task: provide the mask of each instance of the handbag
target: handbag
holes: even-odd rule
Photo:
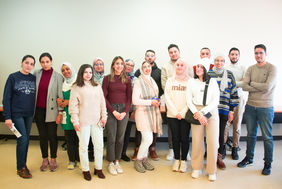
[[[201,125],[199,121],[200,120],[198,120],[194,118],[194,114],[192,113],[190,109],[189,109],[186,114],[185,117],[185,119],[188,123],[197,125]],[[206,103],[207,91],[208,89],[210,78],[206,80],[205,89],[204,88],[203,104],[205,107]],[[203,116],[206,116],[204,117],[210,118],[212,116],[210,112],[209,112]]]

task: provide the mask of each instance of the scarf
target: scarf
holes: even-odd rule
[[[146,106],[145,108],[145,112],[150,125],[152,130],[154,133],[158,133],[159,136],[162,135],[162,121],[160,112],[159,107],[157,107],[150,105],[152,106]],[[157,86],[156,88],[156,83],[154,86],[154,80],[149,76],[148,78],[145,74],[141,74],[141,76],[139,76],[141,88],[142,95],[144,99],[150,100],[155,97],[158,97],[158,93],[159,93]]]
[[[128,74],[126,75],[130,77],[130,78],[132,82],[135,76],[134,74],[134,70],[131,70],[133,71],[129,73],[125,73]]]
[[[219,78],[220,80],[220,87],[219,85],[220,91],[224,91],[227,87],[228,89],[228,83],[227,70],[223,68],[219,69],[218,69],[214,66],[212,70],[218,75],[218,80]],[[221,78],[219,76],[219,75],[223,74]]]

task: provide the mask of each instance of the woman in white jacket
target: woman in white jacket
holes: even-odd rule
[[[216,181],[217,155],[219,131],[219,124],[218,109],[217,109],[219,102],[219,91],[217,81],[214,79],[209,77],[206,70],[204,66],[198,63],[195,70],[194,78],[189,80],[187,86],[187,103],[189,108],[194,115],[195,119],[199,120],[201,125],[197,125],[191,124],[192,132],[192,144],[191,165],[193,170],[192,175],[193,178],[199,178],[203,166],[204,148],[204,130],[206,129],[207,155],[207,164],[206,169],[209,175],[209,181]],[[209,78],[210,80],[207,92],[206,103],[205,107],[203,104],[203,99],[206,82]],[[208,119],[205,115],[210,112],[212,116]]]
[[[172,137],[174,156],[175,160],[172,169],[174,172],[178,172],[178,171],[182,173],[186,172],[187,166],[186,160],[189,149],[189,138],[191,125],[184,119],[188,108],[186,101],[186,93],[187,83],[190,78],[188,70],[188,65],[183,60],[179,59],[174,63],[174,72],[173,76],[168,79],[166,83],[165,90],[165,98],[167,109],[167,113],[168,123],[170,126]]]
[[[98,174],[98,177],[103,179],[105,177],[102,171],[103,155],[103,129],[105,126],[107,118],[107,114],[104,96],[101,86],[94,80],[93,70],[92,66],[88,64],[85,64],[80,67],[77,77],[76,81],[73,86],[71,92],[69,104],[69,113],[71,116],[71,121],[77,133],[79,140],[79,151],[81,166],[83,173],[84,179],[91,180],[91,175],[89,170],[88,147],[90,136],[91,136],[94,147],[95,157],[95,164],[94,175]]]

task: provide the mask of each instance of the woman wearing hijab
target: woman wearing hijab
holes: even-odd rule
[[[154,170],[154,166],[148,161],[148,153],[149,147],[152,143],[153,139],[153,133],[158,133],[160,136],[162,133],[162,123],[161,116],[159,108],[160,102],[158,99],[159,95],[158,87],[154,80],[151,76],[151,71],[152,69],[150,63],[145,61],[142,65],[142,73],[139,77],[134,86],[132,97],[133,104],[136,106],[135,118],[137,130],[141,132],[142,139],[134,166],[137,171],[143,173],[147,170],[151,171]]]
[[[231,122],[233,119],[233,111],[236,106],[237,106],[239,101],[238,98],[236,83],[235,79],[231,71],[224,69],[225,59],[223,55],[216,55],[214,61],[214,65],[215,65],[212,70],[208,72],[211,78],[216,78],[219,87],[220,93],[220,97],[218,109],[219,115],[219,144],[218,155],[217,164],[218,168],[222,169],[226,169],[225,163],[222,161],[225,157],[225,153],[224,134],[227,121]]]
[[[102,86],[104,75],[104,60],[102,58],[98,57],[97,56],[94,60],[93,65],[94,71],[93,75],[94,73],[94,80],[96,81]]]
[[[183,60],[179,59],[174,63],[174,72],[173,77],[169,78],[166,83],[165,92],[165,98],[167,109],[167,115],[169,124],[171,129],[173,146],[174,156],[175,160],[172,169],[174,172],[178,172],[184,173],[187,169],[187,165],[186,161],[189,148],[189,138],[191,125],[185,120],[185,116],[188,108],[186,101],[186,89],[187,83],[190,78],[188,74],[188,65]]]
[[[64,62],[61,67],[61,71],[64,78],[64,81],[62,86],[63,98],[64,99],[58,98],[57,101],[60,107],[64,109],[62,113],[62,120],[61,125],[63,130],[64,130],[66,142],[67,144],[67,150],[69,161],[67,168],[71,170],[77,165],[80,166],[79,159],[78,145],[79,141],[75,130],[71,121],[70,115],[68,110],[69,104],[70,94],[72,86],[76,79],[76,74],[74,69],[70,63],[66,62]]]

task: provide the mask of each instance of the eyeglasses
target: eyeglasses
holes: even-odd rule
[[[99,63],[93,65],[96,66],[103,66],[103,64],[102,63],[98,64]]]
[[[126,66],[134,67],[134,64],[126,64]]]

